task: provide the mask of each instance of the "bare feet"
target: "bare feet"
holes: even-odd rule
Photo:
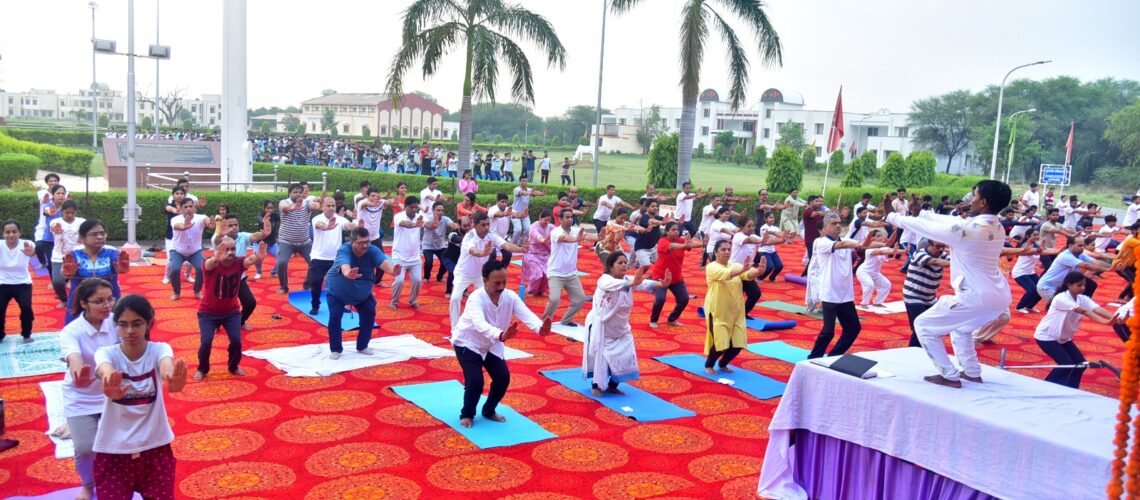
[[[649,326],[654,329],[659,328],[659,324],[656,322],[651,322],[650,321]]]
[[[202,297],[202,293],[200,292],[195,292],[194,296],[195,296],[196,299],[201,299]]]
[[[371,348],[366,348],[364,349],[358,350],[359,353],[364,355],[368,355],[370,356],[374,354],[374,350]]]
[[[608,387],[605,392],[606,392],[610,394],[620,395],[624,395],[625,393],[617,387],[613,386],[614,387]]]
[[[392,310],[397,310],[398,308],[397,304],[393,303],[390,303],[388,307]]]
[[[193,380],[199,381],[203,380],[206,376],[206,374],[200,371],[196,371],[193,376]]]
[[[924,377],[924,380],[928,382],[953,388],[961,388],[962,386],[961,381],[951,380],[947,379],[940,375],[933,375]]]
[[[599,388],[598,387],[594,387],[592,388],[591,389],[591,394],[595,397],[603,397],[604,395],[603,391]]]
[[[961,378],[974,383],[983,383],[981,376],[975,377],[967,375],[963,373],[959,375]]]
[[[90,500],[93,495],[93,488],[84,486],[77,493],[74,500]]]
[[[471,428],[473,424],[473,419],[471,418],[461,418],[460,423],[461,426],[465,428]]]
[[[506,421],[506,418],[496,413],[497,414],[488,415],[484,415],[484,418],[497,422],[501,423]]]
[[[711,375],[715,375],[718,373],[711,367],[706,367],[705,369],[705,373]]]
[[[229,372],[235,376],[244,376],[248,374],[245,370],[240,367],[236,368],[238,369]]]
[[[27,344],[30,343],[34,342],[34,339],[30,336],[26,337],[23,337],[22,339],[23,343]]]
[[[171,301],[178,301],[180,298],[180,294],[174,293],[176,294],[172,294],[169,299]]]
[[[280,295],[284,295],[288,293],[288,290],[283,288],[280,288],[276,290],[276,294]]]
[[[340,358],[341,354],[340,352],[331,352],[329,356],[329,359],[334,360],[336,360]]]
[[[720,371],[727,373],[734,373],[734,370],[728,366],[726,366],[722,365],[721,367],[720,365]]]
[[[683,327],[686,326],[682,323],[678,321],[669,321],[668,324],[675,327]]]

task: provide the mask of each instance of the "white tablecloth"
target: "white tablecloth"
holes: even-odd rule
[[[937,372],[920,347],[858,353],[877,362],[896,377],[863,380],[803,361],[796,365],[770,426],[770,436],[759,483],[758,494],[768,498],[806,498],[806,493],[794,482],[792,470],[793,456],[789,448],[791,430],[802,429],[851,442],[915,464],[990,495],[1009,499],[1080,498],[1103,498],[1110,476],[1117,401],[983,365],[983,385],[964,381],[962,390],[926,383],[921,377]],[[863,474],[861,470],[836,473]]]

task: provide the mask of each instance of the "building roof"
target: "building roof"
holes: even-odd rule
[[[377,106],[381,109],[392,109],[392,104],[390,94],[384,93],[336,93],[303,101],[301,105],[352,105]],[[439,114],[444,114],[445,110],[442,106],[428,100],[416,93],[406,93],[400,100],[401,107],[417,108]]]
[[[790,104],[795,105],[804,105],[803,95],[796,91],[785,91],[774,88],[769,88],[763,92],[760,102],[768,103],[767,102]]]

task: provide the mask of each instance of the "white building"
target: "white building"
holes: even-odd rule
[[[126,97],[123,91],[110,89],[106,84],[98,83],[94,89],[80,89],[75,93],[58,94],[55,90],[34,89],[24,92],[6,92],[0,88],[0,116],[8,120],[17,119],[32,119],[66,121],[85,121],[89,123],[94,99],[98,103],[99,116],[108,116],[112,123],[125,123]],[[211,127],[219,125],[221,118],[221,95],[205,94],[197,98],[183,98],[181,104],[197,127]],[[140,101],[137,102],[136,120],[141,121],[145,117],[154,117],[155,108],[153,103]],[[175,126],[181,126],[181,121],[176,119]]]
[[[321,128],[321,120],[326,110],[334,112],[338,135],[363,136],[366,127],[372,137],[398,137],[420,139],[426,135],[432,139],[450,139],[453,133],[458,134],[459,122],[444,121],[445,108],[415,93],[409,92],[401,98],[399,106],[394,108],[389,94],[379,93],[335,93],[304,101],[301,107],[300,119],[306,126],[307,133],[315,134],[330,133]]]
[[[770,153],[775,149],[781,124],[798,121],[802,126],[806,143],[815,145],[817,163],[827,161],[829,153],[825,152],[834,109],[806,109],[802,94],[771,88],[763,92],[758,102],[746,108],[733,111],[730,102],[721,101],[715,89],[706,89],[699,96],[696,112],[694,148],[703,143],[707,152],[712,152],[716,135],[723,131],[731,131],[738,144],[750,153],[757,145],[764,145]],[[905,155],[919,148],[914,142],[906,113],[893,113],[885,108],[872,113],[844,112],[845,133],[840,146],[848,162],[852,157],[852,145],[856,156],[867,151],[875,151],[880,167],[892,151]],[[642,148],[635,137],[644,116],[649,115],[649,108],[620,107],[602,118],[601,150],[635,154],[642,153]],[[660,114],[662,127],[668,132],[679,131],[682,107],[662,108]],[[975,157],[970,150],[955,157],[950,170],[953,174],[968,171]],[[938,171],[945,171],[946,158],[939,157]]]

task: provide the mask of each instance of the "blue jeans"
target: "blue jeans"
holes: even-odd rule
[[[355,304],[347,304],[334,294],[327,292],[326,297],[329,309],[329,324],[328,329],[330,345],[330,352],[342,353],[342,338],[343,332],[342,323],[346,305],[356,306],[359,314],[360,326],[356,342],[356,349],[360,351],[368,347],[371,337],[376,314],[376,299],[370,295],[363,301]]]
[[[208,373],[210,368],[209,361],[213,338],[218,328],[224,328],[229,339],[227,368],[231,372],[237,371],[242,354],[242,348],[240,332],[241,318],[241,312],[235,312],[223,315],[217,315],[206,312],[198,311],[198,320],[200,331],[200,345],[198,349],[198,366],[197,371],[204,374]]]
[[[1019,276],[1014,281],[1023,288],[1025,292],[1017,303],[1015,309],[1032,309],[1042,298],[1038,293],[1036,289],[1040,277],[1034,274]]]
[[[184,262],[189,262],[193,268],[197,278],[194,284],[194,291],[196,294],[200,292],[205,281],[203,274],[202,266],[204,261],[203,251],[199,250],[188,256],[183,255],[177,251],[170,251],[169,256],[168,277],[174,293],[179,295],[181,291],[181,270]]]
[[[278,247],[276,243],[275,243],[267,247],[267,254],[272,256],[276,258],[278,254]],[[263,270],[263,261],[258,261],[256,265],[256,273],[261,275]]]
[[[1034,339],[1043,352],[1060,365],[1073,365],[1082,363],[1086,360],[1073,341],[1062,343],[1055,341],[1045,341]],[[1085,368],[1054,368],[1044,380],[1076,389],[1078,390]]]
[[[758,262],[762,259],[766,260],[766,267],[764,272],[756,278],[756,281],[761,281],[770,276],[771,281],[775,281],[784,266],[777,252],[758,252],[753,262]]]

